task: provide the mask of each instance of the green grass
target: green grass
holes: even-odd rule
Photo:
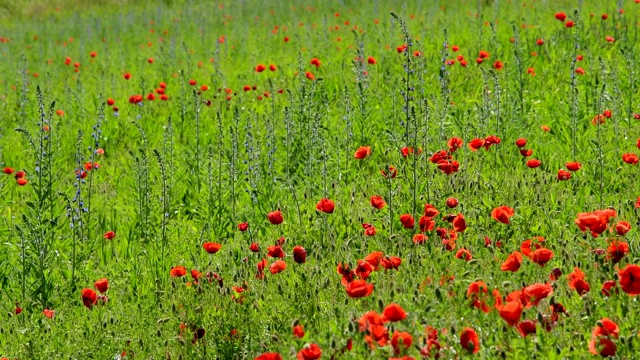
[[[471,357],[459,342],[464,327],[474,328],[480,340],[479,358],[586,358],[593,328],[606,316],[619,325],[619,337],[613,338],[619,358],[634,358],[638,344],[638,300],[622,291],[607,298],[600,291],[604,281],[618,279],[617,270],[638,262],[638,166],[622,162],[623,153],[639,153],[640,128],[636,66],[639,4],[623,0],[624,14],[610,1],[579,5],[571,1],[531,2],[422,1],[418,2],[179,2],[47,2],[47,6],[28,1],[0,3],[1,30],[0,61],[0,165],[26,171],[27,185],[19,186],[13,175],[0,175],[0,357],[27,359],[75,358],[92,359],[114,358],[126,349],[129,358],[250,359],[270,350],[291,359],[308,343],[321,347],[323,358],[362,359],[419,356],[427,341],[425,327],[437,327],[442,358]],[[524,310],[520,319],[538,321],[537,333],[524,337],[500,318],[490,291],[497,288],[503,296],[534,283],[552,283],[553,295]],[[367,281],[375,286],[371,296],[350,299],[335,268],[342,262],[354,267],[374,250],[403,259],[398,269],[373,271]],[[409,314],[405,320],[386,324],[390,344],[369,348],[356,320],[369,311],[381,312],[389,303],[397,303]],[[517,273],[499,271],[502,262],[526,240],[541,235],[554,256],[543,268],[525,257]],[[598,238],[580,231],[574,222],[578,214],[610,207],[618,212]],[[462,138],[465,146],[450,154],[460,170],[447,176],[428,160],[454,136]],[[443,215],[463,213],[468,229],[458,234],[454,252],[443,247],[437,228],[453,229]],[[85,307],[80,293],[102,277],[109,279],[108,302]],[[427,202],[440,211],[424,245],[411,242]],[[489,314],[472,307],[466,289],[477,279],[487,283]],[[267,248],[284,236],[286,271],[270,274]],[[592,250],[609,246],[609,239],[628,242],[630,252],[617,264]],[[580,297],[566,279],[576,266],[584,272],[591,291]],[[413,347],[396,356],[390,342],[395,329],[413,335]],[[567,311],[548,332],[543,327],[551,303],[561,303]],[[541,167],[529,169],[515,142],[523,136]],[[494,134],[502,140],[488,150],[471,151],[468,142]],[[509,226],[493,219],[490,212],[503,204],[515,209]],[[568,181],[557,181],[558,172],[571,160],[583,165]],[[316,203],[326,197],[336,203],[332,215],[316,211]],[[308,253],[305,264],[294,263],[293,248],[300,244]],[[563,10],[578,26],[568,29],[553,16]],[[165,82],[167,101],[145,99]],[[285,222],[271,226],[266,213],[281,209]],[[613,231],[618,220],[630,222],[631,230],[622,237]],[[378,211],[369,204],[372,195],[382,195],[388,206]],[[402,228],[400,214],[413,214],[416,229]],[[76,176],[87,161],[100,163],[83,179]],[[207,241],[223,244],[219,252],[209,255],[201,245]],[[371,146],[371,154],[364,160],[353,159],[359,146]],[[598,127],[591,120],[608,108],[613,115]],[[408,57],[397,52],[407,36],[413,39]],[[263,280],[256,277],[257,265],[264,257],[268,262]],[[169,277],[173,266],[186,266],[186,277]],[[386,180],[379,171],[395,166],[398,177]],[[400,155],[405,146],[423,149],[416,157]],[[468,66],[442,64],[462,54]],[[454,256],[465,247],[474,258],[467,262]],[[294,338],[292,326],[303,324],[305,338]],[[363,222],[375,226],[376,236],[364,236]],[[459,199],[458,208],[448,209],[444,203],[449,196]],[[189,276],[192,268],[204,274],[196,285]],[[491,55],[480,65],[475,62],[482,49]],[[135,94],[143,95],[142,106],[128,103]],[[557,267],[563,275],[553,283],[548,276]],[[390,11],[406,21],[407,35]],[[572,86],[573,69],[585,69]],[[246,221],[250,230],[241,233],[236,225]],[[43,315],[44,308],[56,311],[52,320]],[[192,342],[198,329],[205,329],[204,337]],[[485,236],[503,246],[485,246]],[[261,249],[256,254],[248,248],[255,241]],[[268,67],[262,74],[254,70],[259,63]],[[110,230],[117,235],[110,241],[103,237]],[[497,60],[505,65],[500,71],[492,67]],[[411,70],[407,85],[406,59]],[[344,351],[350,338],[354,349]],[[309,62],[318,57],[319,69]]]

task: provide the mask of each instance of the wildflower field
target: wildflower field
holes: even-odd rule
[[[633,360],[640,352],[640,188],[638,168],[640,149],[640,0],[570,1],[566,0],[282,1],[174,1],[131,4],[102,1],[85,7],[77,1],[61,7],[0,7],[0,134],[0,338],[0,359],[463,359],[581,359],[602,356]]]

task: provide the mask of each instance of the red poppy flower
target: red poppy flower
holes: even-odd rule
[[[500,316],[506,321],[508,325],[512,326],[516,325],[519,321],[523,310],[523,304],[519,300],[515,300],[509,302],[503,305],[496,306]]]
[[[519,269],[521,265],[522,261],[522,255],[519,251],[514,251],[513,253],[508,256],[506,260],[502,263],[501,267],[501,271],[506,271],[517,272]]]
[[[614,293],[617,293],[618,291],[616,287],[617,284],[615,280],[609,280],[604,282],[602,286],[601,293],[605,296],[610,296]]]
[[[352,298],[357,298],[369,296],[373,292],[374,288],[373,284],[368,284],[363,280],[353,280],[346,285],[346,291],[348,296]]]
[[[81,295],[83,304],[88,308],[91,309],[94,304],[96,304],[97,300],[97,295],[95,291],[91,289],[85,287],[82,291]]]
[[[393,348],[396,355],[403,353],[411,347],[413,340],[411,334],[404,332],[399,332],[396,330],[393,334],[391,342]]]
[[[255,242],[251,244],[249,248],[250,248],[251,251],[255,253],[255,252],[259,252],[259,245]]]
[[[541,266],[543,266],[549,261],[553,258],[554,254],[551,250],[545,248],[541,248],[534,251],[533,252],[531,256],[531,260],[535,263]]]
[[[365,236],[374,236],[376,233],[376,228],[370,224],[364,223],[362,225],[365,230],[364,233]]]
[[[501,70],[503,67],[504,66],[502,62],[500,61],[496,61],[493,65],[493,67],[497,70]]]
[[[114,239],[116,235],[115,232],[111,231],[107,231],[103,236],[105,239],[110,240]]]
[[[614,264],[619,262],[625,255],[629,253],[629,247],[628,243],[624,242],[625,241],[612,240],[609,245],[607,249],[608,254],[607,258],[612,260]]]
[[[435,226],[435,222],[432,218],[425,215],[420,218],[419,223],[420,231],[423,232],[431,231],[433,230]]]
[[[277,69],[276,65],[272,64],[271,63],[269,67],[270,71],[274,72],[272,71],[277,71]]]
[[[406,319],[407,315],[403,308],[399,304],[392,303],[385,307],[382,314],[382,319],[384,323],[388,321],[393,322],[397,322]]]
[[[590,291],[590,287],[588,283],[584,280],[585,274],[577,267],[575,267],[573,272],[567,275],[569,283],[569,288],[575,290],[580,295],[584,295]]]
[[[409,214],[404,214],[400,215],[400,221],[405,229],[413,229],[414,227],[414,218]]]
[[[322,198],[316,205],[316,210],[329,214],[333,213],[334,211],[334,202],[326,198]]]
[[[553,288],[547,284],[537,283],[526,287],[523,292],[524,300],[525,298],[527,305],[527,309],[531,306],[537,306],[539,302],[553,293]]]
[[[283,222],[283,218],[282,214],[280,210],[275,210],[277,211],[269,212],[267,215],[269,222],[274,225],[278,225],[282,223]]]
[[[453,137],[448,140],[447,144],[449,148],[449,152],[452,153],[456,151],[458,149],[464,146],[464,142],[461,138],[455,137]]]
[[[456,217],[453,219],[452,223],[453,227],[456,232],[464,232],[467,228],[465,219],[463,215],[464,214],[458,213]]]
[[[14,169],[9,167],[5,167],[3,171],[5,174],[9,175],[13,174],[14,170]]]
[[[214,254],[218,252],[222,246],[222,245],[217,243],[211,242],[205,242],[204,244],[203,242],[203,247],[207,253],[212,254]]]
[[[19,178],[17,179],[17,183],[19,186],[23,186],[27,184],[28,183],[28,179],[24,178]]]
[[[313,58],[310,62],[310,64],[316,66],[316,68],[319,68],[321,64],[320,60],[316,58]]]
[[[129,73],[125,73],[123,76],[125,80],[129,80],[131,78],[131,74]]]
[[[516,140],[516,144],[518,147],[522,147],[526,146],[527,140],[524,138],[520,138]]]
[[[358,148],[354,154],[354,158],[357,159],[365,159],[371,153],[370,146],[363,146],[359,148]]]
[[[316,79],[313,73],[309,71],[308,71],[304,73],[306,74],[304,75],[308,78],[307,79],[312,81]]]
[[[170,276],[173,277],[182,277],[186,275],[186,268],[183,266],[175,266],[177,267],[173,267],[170,271]]]
[[[561,169],[559,171],[558,169],[557,179],[560,181],[569,180],[571,177],[571,173],[565,170]]]
[[[282,260],[276,260],[275,262],[270,265],[269,270],[272,274],[277,274],[285,270],[286,268],[286,263]]]
[[[95,288],[101,293],[105,293],[108,290],[109,286],[108,279],[106,278],[101,278],[94,283]]]
[[[485,145],[485,141],[484,139],[476,138],[471,141],[468,144],[469,149],[470,149],[475,152],[476,151]]]
[[[364,260],[358,260],[358,264],[354,270],[354,273],[363,280],[366,280],[375,269],[374,268],[371,264]]]
[[[606,41],[610,43],[614,43],[615,42],[615,38],[614,38],[610,36],[606,36],[605,39]]]
[[[43,312],[44,316],[50,319],[52,319],[55,314],[55,311],[48,309],[44,309]]]
[[[389,173],[391,174],[391,178],[396,178],[397,174],[397,170],[395,167],[391,166],[389,166]],[[383,169],[382,168],[381,173],[385,179],[388,179],[388,176],[385,170]]]
[[[608,318],[603,318],[597,323],[592,332],[592,337],[589,346],[589,352],[595,355],[600,355],[604,357],[611,356],[615,356],[617,348],[612,339],[617,339],[619,336],[619,326]]]
[[[622,155],[622,160],[626,163],[630,164],[635,165],[639,162],[639,159],[637,155],[632,153],[626,153]]]
[[[386,256],[382,258],[381,257],[380,262],[381,266],[387,270],[398,270],[399,266],[401,265],[402,261],[399,257],[393,256]]]
[[[487,313],[491,310],[484,300],[488,292],[488,289],[486,283],[482,281],[475,281],[469,285],[468,289],[466,293],[467,298],[471,300],[471,306],[476,308],[486,313]]]
[[[299,324],[298,324],[293,327],[292,332],[295,338],[303,338],[305,334],[303,326]]]
[[[238,230],[242,232],[246,231],[248,228],[248,222],[242,222],[237,225]]]
[[[525,337],[530,334],[535,334],[536,332],[536,325],[535,321],[529,320],[525,320],[521,322],[520,322],[517,327],[522,337]]]
[[[467,249],[460,249],[456,252],[455,257],[459,259],[465,259],[463,260],[468,261],[472,260],[472,256],[471,252]]]
[[[409,154],[415,154],[415,149],[412,147],[408,147],[404,146],[406,147],[401,148],[401,153],[404,158],[407,158]],[[418,149],[418,154],[420,154],[422,153],[422,149]]]
[[[492,211],[491,215],[493,219],[500,222],[505,224],[509,224],[510,222],[510,217],[514,216],[515,214],[513,209],[507,206],[499,206],[501,207],[494,208]]]
[[[264,353],[254,358],[254,360],[283,360],[282,356],[278,353],[275,353],[272,352],[268,353]]]
[[[578,162],[569,162],[565,164],[568,170],[574,172],[580,170],[582,164]]]
[[[459,163],[455,160],[453,161],[442,160],[438,162],[438,167],[441,171],[447,175],[449,175],[458,171],[459,169]]]
[[[540,166],[541,165],[541,161],[537,159],[531,159],[527,161],[527,166],[530,168],[536,168]]]
[[[529,149],[521,149],[520,152],[521,155],[526,158],[527,157],[531,156],[533,152],[533,150]]]
[[[629,223],[625,221],[620,221],[616,223],[615,228],[616,232],[618,235],[623,236],[629,231],[630,231],[631,227],[630,223]]]
[[[421,233],[417,233],[419,234],[415,234],[412,239],[413,243],[417,244],[418,245],[422,244],[429,239],[428,238],[428,237]]]
[[[370,202],[371,206],[379,210],[385,207],[386,206],[386,202],[384,201],[382,197],[373,195],[370,200]]]
[[[467,327],[462,332],[460,336],[460,343],[463,348],[473,354],[475,354],[480,351],[479,338],[477,334],[474,329]]]
[[[365,256],[365,261],[371,264],[374,268],[376,270],[378,269],[380,262],[384,255],[384,253],[379,251],[375,251]]]
[[[455,208],[458,204],[458,199],[451,197],[450,197],[446,199],[446,203],[447,207],[451,208]]]
[[[563,12],[558,12],[555,14],[555,18],[560,21],[563,22],[564,22],[567,17],[567,15]]]
[[[274,258],[284,258],[285,255],[282,249],[279,245],[275,245],[273,246],[269,246],[267,249],[267,255]]]
[[[619,280],[622,290],[626,293],[630,295],[640,295],[640,266],[632,264],[627,264],[625,268],[618,271]]]
[[[294,261],[299,264],[302,264],[306,262],[306,258],[307,254],[305,249],[301,246],[295,246],[293,250]]]
[[[262,64],[260,64],[256,66],[255,69],[256,72],[263,72],[266,68],[266,66]]]

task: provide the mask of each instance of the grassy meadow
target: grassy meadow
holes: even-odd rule
[[[639,36],[640,0],[569,1],[565,0],[426,1],[186,1],[138,2],[101,0],[88,5],[78,1],[32,2],[0,2],[0,250],[0,359],[463,359],[581,359],[599,356],[633,360],[640,351],[640,190],[638,156],[640,152]]]

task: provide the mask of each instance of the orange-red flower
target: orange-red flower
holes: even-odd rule
[[[580,170],[580,169],[582,166],[582,164],[578,162],[567,162],[565,165],[569,171],[573,171],[574,172]]]
[[[293,251],[294,261],[299,264],[302,264],[306,262],[307,253],[305,249],[301,246],[294,246]]]
[[[278,353],[270,352],[268,353],[264,353],[254,358],[254,360],[283,360],[282,356]]]
[[[625,268],[618,271],[619,281],[621,287],[624,292],[632,296],[636,295],[640,295],[640,266],[632,264],[627,264]]]
[[[81,295],[83,304],[88,308],[91,309],[94,304],[96,304],[97,300],[97,295],[95,291],[89,288],[84,288],[82,291]]]
[[[460,249],[456,252],[455,257],[459,259],[465,259],[463,260],[468,261],[472,260],[472,256],[471,252],[467,249],[463,248],[464,249]]]
[[[519,300],[515,300],[509,302],[504,305],[500,305],[496,306],[500,316],[506,321],[508,325],[513,326],[517,324],[520,320],[521,315],[523,310],[523,304]]]
[[[115,232],[111,231],[109,231],[105,233],[103,237],[108,240],[110,240],[114,239],[116,235]]]
[[[530,334],[535,334],[536,332],[536,325],[535,321],[529,320],[525,320],[521,322],[520,322],[517,327],[522,337],[525,337]]]
[[[514,251],[513,253],[508,256],[506,260],[502,263],[501,267],[501,271],[506,271],[517,272],[519,269],[521,265],[522,261],[522,255],[519,251]]]
[[[575,290],[580,295],[584,295],[590,291],[590,287],[588,283],[584,280],[585,274],[577,267],[575,267],[573,272],[567,275],[569,282],[569,288]]]
[[[108,279],[106,278],[101,278],[94,283],[95,288],[101,293],[105,293],[108,290],[109,286]]]
[[[388,321],[393,322],[397,322],[406,319],[407,315],[403,308],[399,305],[394,303],[390,303],[383,311],[382,316],[383,323]]]
[[[396,355],[403,353],[411,347],[413,340],[411,334],[404,332],[399,332],[396,330],[393,334],[391,342],[393,348]]]
[[[485,282],[481,281],[475,281],[469,285],[468,289],[466,294],[467,298],[471,300],[471,306],[476,308],[486,313],[490,311],[490,307],[486,304],[485,299],[488,293],[488,289]]]
[[[175,266],[177,267],[173,267],[170,271],[170,276],[173,277],[182,277],[186,275],[186,268],[183,266]]]
[[[463,348],[473,354],[476,354],[480,349],[479,338],[477,334],[473,328],[467,327],[462,332],[460,336],[460,343]]]
[[[553,258],[554,254],[551,250],[544,248],[539,248],[534,251],[531,255],[531,260],[535,263],[541,266],[543,266],[549,261]]]
[[[629,246],[626,242],[613,239],[610,243],[607,249],[608,259],[611,259],[613,263],[618,263],[629,251]]]
[[[269,246],[267,249],[267,255],[274,258],[284,258],[285,255],[280,245],[274,245],[273,246]]]
[[[292,332],[295,338],[303,338],[305,333],[302,325],[298,324],[293,327]]]
[[[413,229],[415,224],[414,223],[414,218],[409,214],[403,214],[401,215],[400,216],[400,221],[405,229]]]
[[[316,205],[316,209],[319,211],[330,214],[334,212],[334,208],[335,206],[333,201],[326,198],[322,198]]]
[[[630,164],[635,165],[639,162],[639,158],[636,154],[630,153],[626,153],[622,155],[622,160],[626,163]]]
[[[222,245],[218,243],[210,242],[205,242],[203,245],[204,250],[208,253],[210,254],[214,254],[218,252],[221,249]]]
[[[278,225],[282,223],[283,221],[283,216],[280,210],[275,210],[277,211],[269,212],[267,215],[269,222],[274,225]]]
[[[370,146],[363,146],[359,148],[358,148],[354,154],[354,158],[357,159],[361,160],[366,158],[371,153]]]
[[[321,358],[322,352],[320,348],[317,344],[313,343],[311,344],[306,344],[297,354],[297,359],[300,360],[316,360]]]
[[[553,288],[548,284],[536,283],[525,288],[523,294],[524,298],[526,299],[527,307],[533,306],[537,306],[540,301],[553,293]]]
[[[386,206],[386,202],[384,201],[382,197],[373,195],[370,200],[370,202],[371,206],[379,210],[385,207]]]
[[[346,285],[346,291],[348,296],[352,298],[357,298],[369,296],[374,291],[374,286],[365,282],[367,281],[361,280],[353,280]]]
[[[505,224],[509,224],[510,222],[510,217],[514,216],[514,214],[515,214],[513,209],[507,206],[499,206],[501,207],[494,208],[492,211],[491,215],[493,219],[500,222]]]
[[[615,356],[617,348],[613,340],[619,338],[619,328],[617,324],[608,318],[604,318],[598,321],[592,332],[592,337],[589,346],[589,352],[595,355],[600,355],[604,357],[611,356]]]
[[[276,260],[275,262],[270,265],[269,270],[272,274],[277,274],[285,270],[286,268],[286,263],[282,260]]]

